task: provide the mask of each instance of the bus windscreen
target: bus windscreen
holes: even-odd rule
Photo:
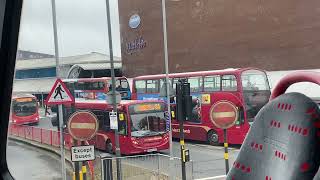
[[[162,134],[166,132],[166,130],[165,109],[164,104],[158,103],[144,103],[142,104],[137,104],[129,106],[130,117],[131,121],[131,136],[136,137],[150,136],[154,136]]]
[[[264,72],[256,70],[249,70],[243,72],[241,77],[242,83],[244,100],[246,109],[247,118],[249,122],[253,122],[255,117],[260,110],[269,100],[270,94],[271,94],[269,85],[266,74]]]
[[[35,99],[29,98],[21,98],[13,101],[12,106],[13,114],[14,112],[15,116],[29,116],[35,114],[37,110],[37,103]]]

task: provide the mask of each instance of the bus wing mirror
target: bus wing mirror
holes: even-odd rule
[[[167,97],[166,83],[163,83],[163,84],[160,89],[160,97]],[[175,92],[172,87],[170,81],[169,84],[169,95],[170,97],[175,96]]]

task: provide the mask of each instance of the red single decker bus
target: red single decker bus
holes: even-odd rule
[[[166,126],[166,116],[165,109],[166,111],[165,103],[161,101],[150,101],[128,100],[122,100],[117,109],[118,115],[118,125],[120,145],[120,150],[121,154],[126,154],[126,155],[160,151],[169,149],[169,135]],[[97,149],[103,150],[109,153],[115,152],[115,134],[114,130],[110,129],[110,123],[109,114],[113,109],[111,105],[107,104],[105,100],[88,100],[84,101],[76,101],[75,108],[78,112],[82,110],[90,111],[97,116],[99,123],[99,129],[97,134],[94,139],[89,143],[93,143]],[[65,107],[66,115],[69,117],[72,113],[71,107]]]
[[[218,144],[223,142],[223,131],[215,126],[212,116],[212,112],[216,104],[224,101],[228,102],[236,108],[235,112],[221,112],[217,113],[221,118],[226,117],[233,116],[237,118],[234,126],[228,129],[228,143],[233,144],[242,144],[254,118],[259,111],[267,102],[271,93],[269,84],[266,73],[262,70],[254,68],[243,68],[239,69],[230,69],[210,71],[179,73],[169,75],[170,81],[171,91],[175,93],[176,84],[179,79],[186,79],[189,84],[192,97],[192,118],[184,123],[184,131],[186,139],[203,141],[207,141],[211,144]],[[135,77],[133,81],[132,98],[141,100],[152,99],[160,99],[165,100],[165,97],[160,97],[160,91],[164,89],[165,74],[159,75],[151,75]],[[172,111],[172,129],[173,137],[179,138],[179,124],[175,117],[175,96],[170,99]]]
[[[39,123],[39,109],[38,102],[35,96],[34,96],[30,94],[15,94],[17,95],[13,95],[12,99],[11,118],[11,122],[15,124],[35,124],[35,125]]]

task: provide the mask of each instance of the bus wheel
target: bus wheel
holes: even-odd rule
[[[207,135],[207,140],[210,145],[219,145],[219,137],[217,133],[213,130],[210,130]]]
[[[110,154],[113,154],[113,149],[111,141],[108,140],[106,143],[106,152]]]

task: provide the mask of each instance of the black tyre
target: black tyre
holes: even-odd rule
[[[106,152],[110,154],[113,154],[113,147],[111,141],[107,141],[106,144]]]
[[[217,133],[213,130],[212,130],[208,132],[207,136],[207,140],[210,145],[219,145],[219,137]]]

